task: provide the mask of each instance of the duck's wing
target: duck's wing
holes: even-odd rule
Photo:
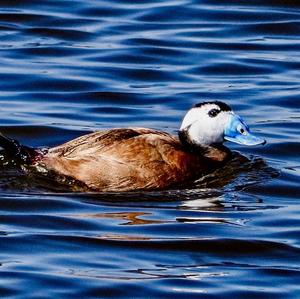
[[[75,178],[75,179],[84,183],[91,188],[98,190],[110,190],[119,191],[124,190],[164,188],[172,183],[183,180],[184,168],[188,163],[187,158],[181,148],[181,145],[177,138],[167,133],[149,129],[139,128],[131,128],[129,129],[115,129],[93,133],[80,137],[55,148],[50,149],[41,162],[42,166],[59,174]]]
[[[166,139],[166,138],[171,140],[174,142],[178,142],[174,137],[167,133],[151,129],[143,128],[115,128],[117,129],[112,129],[100,131],[81,136],[75,139],[56,147],[50,148],[48,154],[58,156],[69,158],[80,156],[94,152],[104,152],[116,146],[121,143],[125,143],[134,138],[140,137],[144,137],[147,135],[152,135]]]

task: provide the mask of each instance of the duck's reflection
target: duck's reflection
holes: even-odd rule
[[[143,212],[132,212],[127,212],[107,213],[94,213],[76,215],[77,217],[82,218],[97,218],[108,219],[119,220],[123,220],[126,222],[122,222],[121,225],[142,225],[157,224],[166,223],[166,221],[160,220],[155,220],[151,219],[139,218],[145,216],[152,215],[151,213]]]

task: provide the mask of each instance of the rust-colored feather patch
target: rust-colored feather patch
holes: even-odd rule
[[[211,149],[204,155],[194,152],[188,152],[178,139],[178,138],[167,133],[155,130],[142,128],[131,128],[127,129],[114,129],[96,132],[75,139],[57,147],[51,148],[48,152],[38,164],[37,167],[41,167],[72,178],[83,183],[93,190],[102,191],[127,191],[141,189],[162,189],[191,180],[221,164],[225,161],[228,156],[226,151],[219,149]]]

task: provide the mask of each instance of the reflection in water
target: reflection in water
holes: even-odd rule
[[[107,240],[116,240],[133,241],[144,241],[151,240],[151,238],[144,236],[133,235],[117,234],[106,234],[99,236],[96,238]]]
[[[200,198],[183,201],[180,206],[181,206],[181,208],[200,210],[204,211],[207,210],[220,211],[224,211],[225,207],[226,206],[222,203],[223,201],[221,195],[220,197],[216,197],[210,196],[212,197],[202,198],[203,197]]]
[[[86,278],[103,279],[130,280],[141,280],[166,279],[180,279],[201,280],[207,278],[216,277],[220,277],[228,275],[228,273],[222,271],[213,273],[214,272],[208,272],[211,265],[185,265],[187,266],[182,265],[178,266],[170,265],[157,265],[156,268],[150,269],[123,270],[123,277],[119,270],[115,272],[111,271],[107,274],[104,274],[97,271],[87,271],[69,270],[66,274],[73,276],[86,277]],[[197,293],[205,293],[205,291],[200,289],[195,289],[194,292]],[[183,274],[178,274],[179,271]]]
[[[248,221],[244,219],[239,219],[234,222],[223,218],[219,218],[201,217],[189,217],[191,218],[185,217],[187,218],[177,218],[178,223],[179,222],[192,223],[197,223],[216,224],[224,224],[237,225],[241,226],[245,224]]]
[[[120,212],[118,213],[104,213],[88,214],[72,215],[73,217],[86,218],[103,218],[120,220],[124,220],[127,221],[120,224],[123,225],[146,225],[153,224],[166,223],[165,221],[157,220],[152,220],[138,217],[143,216],[151,215],[151,213],[141,212]]]

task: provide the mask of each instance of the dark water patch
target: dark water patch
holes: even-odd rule
[[[264,192],[265,196],[266,195],[272,196],[272,194],[275,194],[283,199],[288,198],[292,199],[297,198],[298,198],[297,191],[298,193],[299,179],[299,174],[298,176],[288,175],[283,173],[282,175],[282,179],[279,180],[281,184],[274,185],[276,184],[270,184],[266,185],[262,188]],[[252,186],[251,188],[251,192],[256,192],[257,188],[256,188]],[[289,180],[291,176],[292,178],[292,182],[286,181],[285,178]]]
[[[60,29],[63,31],[64,29],[68,29],[70,30],[75,28],[82,29],[83,29],[83,31],[81,31],[82,34],[86,32],[87,36],[92,36],[90,31],[89,30],[85,31],[84,32],[84,28],[88,28],[93,25],[97,25],[99,21],[97,19],[83,18],[82,18],[78,15],[79,16],[74,15],[74,17],[62,18],[64,17],[58,18],[57,18],[55,22],[42,22],[41,24],[44,28],[48,29],[53,28]],[[104,33],[102,32],[98,34],[101,36]],[[74,4],[74,2],[72,6],[73,8]]]
[[[144,105],[144,102],[140,101],[140,97],[144,98],[146,96],[144,95],[141,96],[137,93],[120,92],[104,91],[96,91],[98,92],[93,92],[83,93],[78,97],[85,99],[89,101],[104,103],[124,104],[126,105],[130,104],[135,105]]]
[[[139,10],[139,8],[134,6],[135,5],[127,5],[123,7],[121,6],[117,7],[119,6],[106,5],[108,6],[103,6],[100,8],[90,7],[81,9],[79,13],[85,16],[96,18],[115,18],[119,16],[121,16],[124,18],[129,15],[129,16],[134,12]]]
[[[49,253],[55,254],[55,245],[70,250],[72,247],[83,252],[89,251],[89,246],[93,247],[96,251],[101,249],[105,253],[105,248],[114,248],[118,251],[126,250],[126,255],[139,249],[147,249],[150,255],[154,255],[159,251],[171,253],[173,251],[183,255],[187,252],[194,253],[198,255],[205,254],[212,256],[217,256],[224,259],[233,260],[233,255],[239,255],[243,261],[250,261],[263,254],[268,254],[268,259],[264,261],[261,265],[268,265],[275,258],[281,256],[288,261],[292,262],[296,260],[299,253],[299,248],[274,242],[255,240],[245,240],[225,239],[219,238],[218,240],[210,239],[202,239],[162,240],[135,240],[115,237],[92,237],[76,235],[30,234],[25,235],[17,233],[13,235],[5,237],[5,243],[1,245],[3,252],[7,251],[11,248],[19,244],[19,254],[23,248],[27,248],[31,243],[36,250],[42,250],[49,245]]]
[[[71,138],[75,138],[85,133],[88,133],[88,131],[81,130],[77,131],[70,132],[70,131],[63,128],[52,126],[43,126],[30,126],[26,127],[20,126],[14,126],[12,127],[8,126],[1,128],[1,133],[11,137],[18,140],[22,143],[31,146],[35,147],[52,146],[57,145],[68,140],[71,136]],[[49,136],[51,137],[49,141]]]
[[[23,59],[23,57],[33,56],[44,57],[48,59],[50,58],[48,57],[61,57],[78,55],[82,55],[81,50],[77,48],[77,49],[73,47],[54,45],[56,46],[44,46],[37,43],[32,47],[27,47],[19,49],[15,49],[10,53],[15,53],[15,56],[20,59],[20,58]]]
[[[299,93],[296,89],[292,94],[293,95],[287,95],[277,101],[280,106],[285,107],[291,108],[294,109],[300,109],[299,97]]]
[[[111,115],[117,114],[121,114],[129,116],[130,115],[134,115],[139,114],[140,110],[136,109],[129,108],[123,107],[101,107],[94,109],[96,108],[91,109],[93,113],[103,113]]]
[[[266,11],[271,11],[272,13],[272,8],[275,7],[283,8],[289,7],[297,9],[299,8],[299,4],[292,0],[286,0],[288,1],[282,0],[269,0],[265,1],[262,3],[255,0],[248,1],[244,0],[240,1],[239,0],[238,6],[242,7],[246,7],[253,6],[253,8],[265,7]],[[220,4],[218,1],[214,0],[208,0],[210,1],[205,1],[202,3],[206,3],[210,5],[214,5],[219,6]],[[233,0],[226,0],[227,5],[236,5],[236,2]]]
[[[110,61],[116,63],[123,63],[135,65],[136,64],[141,64],[145,65],[149,64],[149,65],[153,64],[154,66],[157,61],[157,59],[153,57],[145,55],[142,54],[144,53],[139,53],[136,51],[137,53],[133,53],[136,52],[132,49],[133,54],[120,53],[112,54],[114,53],[109,53],[108,52],[106,56],[103,56],[103,55],[98,58],[96,58],[96,57],[92,59],[91,57],[87,58],[90,60],[97,61]]]
[[[253,66],[253,65],[238,63],[240,64],[220,63],[219,63],[215,65],[210,64],[210,66],[202,67],[198,70],[202,73],[216,75],[224,75],[226,74],[231,76],[243,74],[244,75],[259,75],[266,74],[274,72],[274,71],[271,67]]]
[[[283,21],[285,22],[275,22],[259,24],[247,25],[243,26],[243,30],[247,31],[252,35],[259,35],[264,36],[262,35],[273,36],[282,36],[284,39],[288,37],[297,36],[300,27],[300,23],[297,20],[290,22]]]
[[[23,74],[14,74],[8,75],[4,74],[0,75],[0,79],[6,77],[5,83],[0,84],[1,89],[4,91],[14,91],[17,87],[24,91],[50,91],[54,89],[61,91],[72,91],[76,90],[80,91],[95,89],[97,85],[95,83],[79,80],[68,78],[56,78],[50,77],[44,74],[39,76],[35,75],[28,76],[24,78]]]
[[[141,21],[148,22],[162,22],[160,23],[169,22],[179,21],[194,22],[203,19],[207,21],[213,21],[217,20],[227,23],[235,22],[233,23],[246,23],[264,21],[266,20],[265,13],[266,12],[255,9],[251,9],[251,7],[247,10],[239,9],[239,6],[232,6],[231,9],[216,10],[212,10],[211,7],[197,5],[193,5],[189,6],[187,5],[181,6],[179,5],[169,6],[170,7],[161,8],[158,13],[155,11],[146,11],[144,15],[138,19]],[[293,14],[289,15],[289,13],[285,12],[277,11],[273,11],[268,17],[269,20],[276,21],[284,19],[287,17],[293,17]],[[180,6],[180,14],[178,14],[178,9]]]
[[[124,71],[119,70],[119,74],[122,78],[126,76],[129,80],[140,81],[147,81],[151,80],[153,82],[159,81],[160,82],[168,81],[173,78],[175,77],[173,73],[173,72],[164,71],[164,70],[144,69],[136,70],[132,69],[128,69],[126,70],[122,70]]]
[[[21,25],[25,24],[28,25],[33,25],[40,22],[47,21],[55,21],[55,18],[53,17],[41,14],[32,14],[20,12],[16,13],[10,12],[5,12],[1,11],[0,14],[0,22],[6,23],[10,23]]]
[[[172,40],[172,41],[159,40],[149,39],[141,39],[134,38],[125,42],[129,45],[140,45],[164,48],[170,49],[175,48],[182,48],[186,49],[189,48],[193,50],[201,48],[202,49],[218,51],[231,51],[229,50],[238,51],[284,51],[295,52],[299,50],[299,45],[295,44],[291,48],[289,43],[277,43],[272,41],[268,42],[263,39],[251,42],[252,41],[239,41],[233,40],[229,42],[222,39],[215,41],[207,40],[209,41],[189,40],[185,40],[184,43],[181,41]]]
[[[297,152],[298,153],[300,149],[300,143],[298,142],[281,142],[283,143],[278,143],[273,145],[273,150],[271,155],[269,156],[273,158],[278,158],[284,154],[285,155],[289,154],[289,158],[293,158],[292,157],[296,158],[298,156]]]
[[[51,28],[38,28],[34,28],[26,29],[24,33],[25,34],[30,34],[40,36],[45,36],[49,38],[55,38],[68,41],[78,41],[76,40],[82,41],[90,39],[93,37],[89,32],[85,32],[77,30],[65,29]]]

